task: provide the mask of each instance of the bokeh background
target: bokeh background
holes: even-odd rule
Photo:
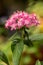
[[[6,30],[4,25],[6,20],[6,18],[7,20],[9,16],[15,11],[20,10],[25,11],[29,13],[36,13],[37,16],[40,22],[40,25],[32,30],[31,31],[32,34],[43,33],[43,0],[0,0],[0,50],[4,50],[2,51],[5,52],[9,60],[10,65],[13,65],[12,60],[12,54],[10,46],[9,48],[9,43],[11,43],[11,41],[8,43],[6,43],[8,39],[12,36],[15,31]],[[43,40],[39,41],[33,42],[33,47],[29,47],[25,45],[24,48],[21,58],[20,63],[20,65],[35,65],[37,59],[41,61],[42,63],[43,59]],[[2,61],[0,59],[0,64],[3,65],[7,65]]]

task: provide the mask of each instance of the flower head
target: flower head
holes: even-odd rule
[[[29,27],[38,25],[39,22],[38,21],[36,17],[36,14],[29,14],[25,12],[19,11],[15,12],[11,15],[11,16],[6,22],[5,27],[7,28],[11,28],[11,30],[21,29],[21,28],[25,26],[26,27],[31,28]]]

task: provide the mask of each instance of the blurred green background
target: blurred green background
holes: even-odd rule
[[[11,48],[9,46],[11,42],[11,40],[8,44],[7,40],[12,36],[15,31],[12,31],[6,30],[4,25],[6,20],[6,18],[7,20],[9,16],[15,11],[20,10],[25,11],[29,13],[36,13],[38,18],[39,18],[40,24],[38,27],[34,28],[34,30],[30,30],[32,34],[43,33],[43,0],[0,0],[0,50],[1,50],[6,53],[7,56],[9,60],[10,65],[13,65],[12,60],[12,55]],[[37,59],[40,59],[38,60],[43,61],[43,40],[39,41],[33,42],[33,47],[29,47],[25,45],[24,48],[21,58],[20,65],[35,65]],[[5,63],[0,60],[0,64],[5,65],[7,65]],[[7,43],[6,44],[6,42],[7,42]]]

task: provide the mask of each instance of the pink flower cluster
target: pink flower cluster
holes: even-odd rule
[[[19,29],[25,26],[25,27],[29,28],[29,27],[37,25],[39,23],[36,17],[36,14],[29,14],[25,12],[19,11],[15,12],[11,15],[11,16],[6,22],[5,27],[7,28],[11,28],[11,30],[14,30]]]

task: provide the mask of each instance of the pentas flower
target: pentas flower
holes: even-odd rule
[[[36,14],[29,14],[23,11],[24,12],[20,11],[16,11],[18,12],[14,12],[11,16],[6,22],[5,26],[6,28],[10,28],[12,30],[20,29],[25,26],[26,28],[30,28],[31,26],[35,26],[39,24],[38,20],[37,19]]]

